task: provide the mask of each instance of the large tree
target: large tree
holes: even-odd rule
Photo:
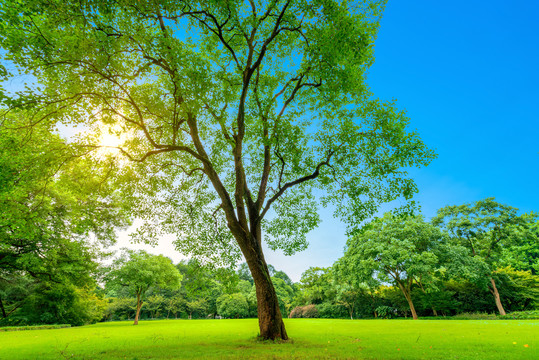
[[[175,234],[179,251],[219,263],[236,262],[243,253],[256,285],[260,334],[264,338],[287,338],[277,299],[263,253],[263,232],[267,246],[291,254],[307,247],[306,234],[320,223],[316,202],[336,204],[335,214],[353,225],[372,215],[381,203],[403,197],[409,200],[417,190],[405,169],[428,164],[434,156],[415,132],[408,132],[405,112],[397,110],[394,103],[376,100],[365,82],[365,74],[374,61],[374,43],[385,1],[282,0],[214,1],[100,0],[38,0],[25,3],[13,0],[0,4],[0,42],[10,66],[33,75],[41,87],[32,87],[5,102],[12,107],[22,107],[32,101],[40,110],[27,117],[31,121],[58,121],[90,130],[92,135],[81,138],[80,146],[99,147],[99,133],[110,131],[122,137],[118,155],[140,164],[120,167],[129,183],[124,189],[126,198],[133,197],[133,211],[145,222],[136,234],[144,240],[168,233]]]
[[[534,215],[519,216],[517,208],[496,202],[494,198],[487,198],[473,203],[447,206],[438,210],[436,217],[432,218],[433,223],[448,231],[450,235],[450,241],[467,249],[466,255],[470,259],[477,276],[477,280],[484,280],[494,298],[498,310],[501,315],[506,315],[494,274],[498,266],[503,262],[503,258],[513,246],[527,244],[529,240],[537,241],[537,236],[533,228]]]
[[[81,161],[82,152],[70,146],[44,126],[36,126],[30,129],[21,128],[22,120],[12,112],[3,117],[0,123],[0,314],[4,319],[16,314],[31,297],[45,299],[52,289],[64,289],[73,294],[83,294],[74,287],[95,286],[95,277],[100,255],[98,244],[106,246],[113,242],[116,228],[124,226],[127,222],[125,214],[118,205],[116,194],[105,184],[101,183],[104,168],[91,161]],[[13,292],[21,283],[26,284],[23,292]],[[35,309],[44,310],[44,306],[34,306]],[[32,321],[40,318],[38,313]],[[8,288],[3,294],[1,288]]]

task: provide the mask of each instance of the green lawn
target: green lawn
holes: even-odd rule
[[[35,330],[12,332],[0,332],[0,359],[181,359],[185,358],[222,359],[321,359],[482,359],[539,359],[539,320],[482,321],[458,320],[364,320],[286,319],[286,325],[291,341],[284,343],[259,342],[255,340],[257,329],[257,319],[241,320],[180,320],[142,321],[137,327],[128,322],[103,323],[82,327],[48,330]]]

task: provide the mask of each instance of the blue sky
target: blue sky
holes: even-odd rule
[[[500,202],[519,208],[522,212],[539,211],[539,20],[539,1],[394,1],[389,2],[382,20],[376,47],[376,61],[369,74],[368,81],[376,96],[387,100],[396,98],[401,109],[406,109],[411,121],[410,128],[418,131],[424,142],[437,151],[439,157],[426,168],[412,171],[421,192],[415,197],[422,205],[423,214],[430,218],[438,208],[451,204],[461,204],[493,196]],[[286,271],[296,282],[309,266],[329,266],[342,255],[346,241],[344,225],[331,217],[331,210],[322,210],[322,225],[307,236],[310,242],[309,249],[291,257],[268,251],[266,259],[277,268]]]

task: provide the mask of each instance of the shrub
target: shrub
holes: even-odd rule
[[[237,293],[229,295],[227,294],[222,295],[216,300],[218,313],[225,318],[246,318],[249,314],[249,307],[246,299],[244,295],[240,293]]]
[[[520,319],[518,320],[525,319],[539,319],[539,310],[534,310],[530,311],[522,311],[512,312],[506,315],[502,316],[498,316],[499,319]]]
[[[397,309],[393,307],[384,305],[382,306],[378,306],[375,310],[378,315],[378,317],[386,319],[389,319],[395,317],[397,313]]]
[[[497,318],[496,314],[482,313],[469,313],[465,312],[454,316],[452,317],[453,319],[464,320],[493,320],[497,319]]]
[[[45,325],[23,326],[18,326],[2,327],[0,328],[0,332],[15,331],[32,330],[36,330],[51,329],[68,328],[72,326],[69,324],[58,324],[56,325]]]
[[[312,305],[303,306],[299,306],[293,309],[289,316],[292,318],[318,318],[319,314],[318,310],[315,305],[311,304]]]
[[[328,302],[324,302],[315,306],[318,311],[320,318],[350,318],[348,311],[344,306],[340,305],[333,304]]]

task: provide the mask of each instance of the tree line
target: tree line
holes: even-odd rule
[[[488,198],[471,204],[443,207],[429,223],[423,217],[389,213],[366,224],[349,237],[343,256],[328,268],[313,267],[306,270],[295,284],[285,272],[268,265],[271,280],[276,291],[281,314],[288,317],[357,318],[382,318],[432,316],[450,316],[466,313],[500,313],[539,309],[539,224],[534,213],[518,215],[517,209]],[[66,282],[55,282],[31,272],[17,271],[2,281],[5,285],[0,288],[1,325],[64,323],[76,325],[93,322],[132,319],[136,325],[140,319],[244,318],[257,316],[256,288],[246,262],[234,269],[210,267],[193,259],[174,264],[163,255],[152,255],[142,251],[125,250],[108,266],[101,266],[94,260],[90,261],[93,265],[79,269],[78,277]]]

